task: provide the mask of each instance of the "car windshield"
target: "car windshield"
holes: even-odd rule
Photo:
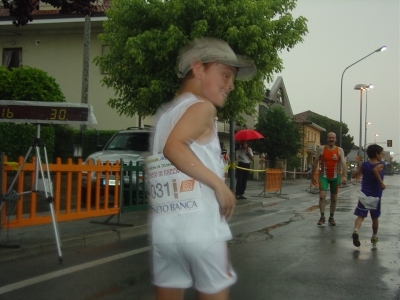
[[[104,150],[124,150],[139,151],[143,152],[148,151],[149,147],[149,132],[122,132],[124,133],[119,133],[115,135],[113,139],[107,144]]]

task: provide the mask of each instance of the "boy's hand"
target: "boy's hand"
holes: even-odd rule
[[[342,176],[341,180],[343,184],[347,184],[347,180],[346,176]]]
[[[387,187],[386,186],[382,181],[381,185],[381,189],[383,190]]]
[[[236,205],[236,200],[235,196],[232,192],[222,180],[221,183],[214,191],[220,208],[220,215],[225,218],[226,222],[230,219],[232,215],[234,210],[234,206]]]

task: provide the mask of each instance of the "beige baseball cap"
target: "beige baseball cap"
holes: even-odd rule
[[[253,78],[257,71],[253,60],[247,57],[235,54],[229,45],[225,41],[215,38],[206,37],[206,38],[196,39],[188,45],[181,49],[178,59],[178,72],[177,74],[178,78],[184,78],[191,69],[193,61],[199,60],[203,63],[214,62],[218,62],[230,66],[237,67],[238,69],[236,79],[241,80],[249,80]]]

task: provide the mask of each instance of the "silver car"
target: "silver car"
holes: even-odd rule
[[[110,164],[114,164],[122,159],[124,164],[127,165],[131,162],[134,167],[137,162],[143,162],[145,154],[148,154],[149,146],[149,137],[152,131],[148,128],[129,127],[129,128],[116,133],[108,142],[102,150],[89,155],[83,164],[87,164],[91,160],[93,165],[96,165],[98,160],[104,165],[108,160]],[[82,202],[86,203],[87,187],[87,182],[89,176],[83,176],[82,187]],[[93,200],[95,196],[96,176],[96,172],[91,172],[90,177],[91,183],[91,197]],[[125,172],[123,177],[124,181],[124,199],[129,191],[129,172]],[[115,181],[115,174],[110,174],[109,179],[109,194],[113,193],[115,184],[120,184]],[[104,188],[106,181],[104,174],[101,174],[101,194],[104,194]],[[132,174],[133,189],[133,196],[136,192],[136,174]],[[139,188],[141,193],[143,192],[142,179],[141,181],[142,174],[139,174],[140,181]]]

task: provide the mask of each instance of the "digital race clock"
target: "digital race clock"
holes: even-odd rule
[[[29,101],[7,100],[0,100],[0,122],[16,122],[31,123],[54,124],[75,124],[79,125],[90,124],[97,124],[97,122],[93,112],[92,106],[85,104],[58,102]]]

